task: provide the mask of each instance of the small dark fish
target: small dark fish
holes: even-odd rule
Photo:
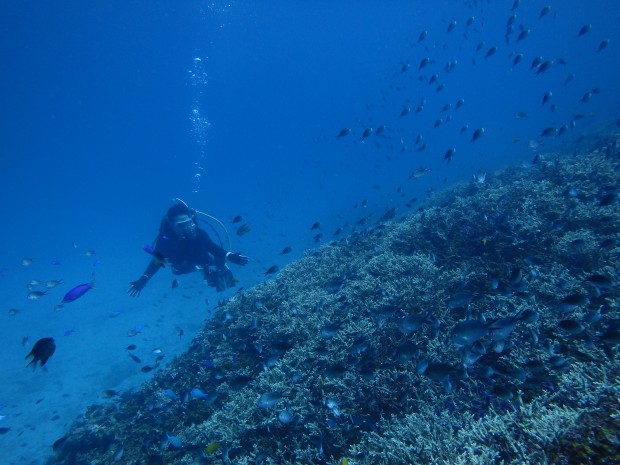
[[[409,335],[421,328],[428,320],[427,315],[419,314],[411,314],[396,320],[396,324],[399,330],[405,335]]]
[[[523,54],[517,54],[514,59],[513,62],[513,66],[515,66],[520,63],[523,59]]]
[[[61,304],[72,302],[76,300],[85,294],[88,290],[92,289],[94,285],[94,281],[90,283],[81,284],[73,288],[66,293],[61,302]]]
[[[46,295],[48,291],[47,290],[45,291],[32,291],[28,293],[27,298],[30,300],[37,300]]]
[[[538,19],[542,18],[548,14],[551,10],[551,6],[547,6],[543,7],[540,13]]]
[[[452,388],[452,385],[450,381],[450,375],[456,372],[455,368],[451,365],[444,363],[428,363],[428,361],[423,361],[417,365],[417,372],[424,375],[431,379],[442,383],[446,392],[450,392]]]
[[[610,289],[612,286],[612,280],[608,276],[600,274],[592,274],[586,278],[586,281],[598,289]]]
[[[370,136],[372,134],[373,130],[372,128],[365,128],[362,134],[362,138],[361,139],[363,140]]]
[[[560,302],[557,307],[561,311],[571,311],[578,307],[585,305],[588,303],[587,297],[578,293],[574,293],[576,294],[571,294],[563,298]]]
[[[449,23],[446,33],[451,33],[455,29],[457,24],[456,21],[453,21]]]
[[[471,141],[473,143],[477,140],[483,135],[485,131],[484,128],[479,128],[475,130],[472,136]]]
[[[26,359],[31,356],[33,357],[26,367],[33,366],[33,371],[35,370],[38,362],[40,362],[40,366],[43,367],[46,363],[49,358],[54,354],[56,347],[55,343],[53,338],[47,337],[48,338],[43,338],[37,341],[28,355],[26,355]]]
[[[153,370],[156,367],[152,367],[150,366],[146,365],[141,368],[141,372],[146,373],[147,373]]]
[[[520,4],[520,0],[515,0],[514,2],[511,10],[513,11],[517,9],[518,8]]]
[[[458,323],[454,328],[452,334],[454,343],[458,346],[469,346],[489,333],[489,329],[486,323],[478,320],[468,320]]]
[[[521,31],[517,38],[517,42],[519,42],[523,40],[529,36],[530,31],[529,29],[525,29]]]
[[[64,336],[69,336],[75,332],[75,329],[69,329],[64,332]]]
[[[418,42],[421,42],[427,37],[428,31],[424,30],[419,35]]]
[[[552,127],[548,127],[541,132],[541,136],[545,137],[549,137],[556,136],[557,134],[557,129]]]
[[[112,398],[119,395],[120,393],[120,391],[113,390],[109,389],[102,391],[102,397],[105,398]]]
[[[456,149],[454,148],[449,148],[444,155],[444,161],[445,159],[447,163],[450,163],[456,151]]]
[[[419,66],[419,70],[420,70],[427,66],[430,63],[431,59],[426,57],[422,59]]]
[[[126,350],[134,350],[138,347],[134,344],[132,344],[128,345],[125,349]]]
[[[0,427],[0,435],[3,435],[10,431],[11,428],[9,427]]]
[[[289,246],[287,246],[282,249],[281,254],[282,255],[290,253],[292,250],[293,249]]]
[[[250,232],[251,230],[250,226],[247,224],[243,224],[236,230],[237,235],[242,236]]]
[[[542,104],[543,106],[550,101],[553,95],[552,92],[549,92],[545,93],[542,100]]]
[[[466,28],[469,28],[475,21],[475,16],[474,18],[473,16],[468,18],[466,24]]]
[[[410,113],[410,107],[404,106],[400,114],[400,118],[401,117],[405,116]]]
[[[55,287],[63,283],[63,280],[61,279],[59,280],[47,280],[45,284],[46,288],[50,289]]]
[[[478,52],[484,48],[486,44],[484,41],[480,41],[475,50],[477,52]]]
[[[54,452],[56,452],[60,450],[66,441],[68,437],[67,435],[64,436],[58,439],[53,443],[52,448]]]
[[[565,319],[567,320],[562,320],[558,323],[558,327],[568,335],[577,335],[585,331],[585,327],[579,322],[575,320],[569,319]]]
[[[603,342],[612,346],[619,345],[620,343],[620,330],[616,329],[609,329],[602,334],[601,333],[600,340]]]
[[[586,92],[582,97],[580,101],[583,103],[584,103],[588,102],[591,98],[592,97],[592,93],[590,92]]]
[[[563,84],[563,85],[567,85],[568,84],[575,78],[575,74],[571,74],[567,76]]]
[[[406,72],[410,67],[410,64],[408,63],[406,63],[402,65],[400,72],[401,74]]]
[[[540,317],[540,313],[535,310],[531,309],[526,309],[518,313],[517,318],[518,318],[520,322],[524,323],[524,324],[536,322]]]
[[[171,283],[171,288],[173,289],[178,288],[179,284],[178,280],[177,279],[173,279],[173,281]]]
[[[458,109],[462,107],[464,105],[465,101],[464,99],[460,99],[456,102],[455,107],[457,109]]]
[[[279,391],[269,391],[260,396],[259,401],[258,399],[257,404],[260,408],[267,409],[275,406],[284,396],[283,392]]]
[[[22,338],[22,347],[26,347],[28,344],[29,340],[29,336],[26,336]]]
[[[236,223],[240,223],[242,220],[242,216],[238,215],[236,216],[232,219],[232,223],[234,224]]]
[[[598,51],[599,52],[600,52],[606,48],[609,45],[610,41],[609,39],[605,39],[599,44]]]
[[[136,363],[140,364],[141,362],[140,358],[139,358],[136,356],[132,354],[128,354],[129,357]]]
[[[580,37],[584,35],[590,31],[592,26],[591,24],[587,24],[583,26],[582,26],[577,35],[577,37]]]
[[[313,223],[313,224],[310,229],[311,230],[321,229],[321,225],[320,222],[316,221],[318,222]]]
[[[611,205],[611,204],[615,203],[615,202],[617,198],[617,194],[615,193],[608,193],[600,198],[599,201],[598,205],[602,207]]]
[[[551,68],[555,61],[551,60],[546,60],[539,65],[536,72],[536,76],[547,71]]]
[[[351,129],[349,128],[344,128],[342,129],[341,129],[337,136],[337,139],[344,137],[350,134],[351,133]]]
[[[543,59],[541,56],[538,56],[533,59],[533,60],[530,67],[530,70],[532,70],[536,68],[542,63]]]
[[[277,273],[279,271],[279,267],[276,265],[271,265],[273,266],[269,267],[265,273],[265,275],[268,275]]]
[[[313,238],[314,242],[317,243],[322,239],[323,235],[322,233],[317,233]]]
[[[506,28],[508,28],[514,24],[517,18],[517,16],[515,13],[508,18],[506,25]]]

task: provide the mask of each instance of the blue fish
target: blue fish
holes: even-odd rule
[[[169,389],[165,389],[163,392],[164,396],[175,401],[180,401],[180,399],[179,397],[173,390]]]
[[[69,336],[76,331],[73,329],[69,329],[64,332],[64,336]]]
[[[194,399],[205,399],[209,396],[198,388],[195,388],[190,391],[190,396]]]
[[[170,435],[166,432],[166,440],[168,444],[175,448],[181,448],[183,447],[183,443],[181,439],[175,436]]]
[[[83,296],[86,292],[94,287],[94,280],[90,283],[81,284],[73,288],[66,293],[62,300],[61,304],[72,302]]]

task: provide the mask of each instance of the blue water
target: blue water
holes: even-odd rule
[[[0,427],[12,428],[0,437],[2,450],[12,450],[11,464],[44,452],[89,403],[99,401],[102,389],[128,389],[149,378],[126,356],[124,346],[137,340],[145,361],[151,349],[162,345],[169,358],[184,350],[220,297],[193,275],[181,278],[181,288],[171,291],[169,271],[161,271],[137,300],[126,296],[128,282],[140,276],[149,258],[141,249],[155,237],[160,218],[176,196],[226,222],[234,248],[252,259],[244,270],[231,265],[242,287],[262,281],[269,265],[282,266],[316,246],[311,224],[321,222],[322,243],[333,239],[336,227],[350,233],[362,217],[371,222],[392,206],[403,216],[412,197],[421,205],[426,196],[473,175],[531,161],[536,154],[557,150],[577,152],[598,134],[619,128],[620,5],[612,0],[554,2],[548,15],[538,18],[547,2],[524,1],[512,12],[513,1],[242,2],[75,2],[4,2],[0,8],[0,46],[3,68],[0,75],[1,191],[0,320],[2,382],[0,386]],[[54,336],[58,347],[45,370],[27,371],[23,358],[37,338]],[[91,280],[95,272],[96,289],[57,312],[54,307],[70,287]],[[37,301],[26,300],[30,280],[64,279],[64,283]],[[529,67],[536,55],[555,62],[549,70],[537,76]],[[238,237],[231,219],[240,214],[252,230]],[[544,128],[570,126],[560,137],[540,137]],[[409,174],[422,165],[432,170],[420,179],[409,179]],[[148,325],[139,336],[128,338],[126,332],[135,325]],[[518,15],[506,44],[507,19]],[[531,29],[528,37],[516,44],[520,28]],[[484,135],[472,144],[474,129],[484,128]],[[375,132],[362,142],[362,131],[370,126]],[[457,149],[449,164],[443,156],[451,148]],[[592,24],[590,32],[576,37],[583,25]],[[293,246],[291,255],[279,255],[284,246]],[[352,129],[348,136],[336,137],[343,127]],[[514,56],[521,52],[524,60],[513,67]],[[548,104],[541,103],[546,92],[554,94]],[[23,258],[35,258],[31,266],[22,266]],[[607,38],[610,45],[598,52],[599,44]],[[387,127],[383,136],[375,135],[380,125]],[[528,118],[516,119],[516,112],[527,112]],[[419,71],[423,58],[432,62]],[[498,52],[484,58],[493,45]],[[425,109],[415,113],[422,98]],[[587,102],[580,101],[596,88]],[[404,106],[412,111],[401,117]]]

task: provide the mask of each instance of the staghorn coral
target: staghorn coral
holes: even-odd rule
[[[490,175],[484,185],[462,184],[435,197],[421,210],[397,223],[378,225],[314,251],[281,271],[277,278],[239,294],[221,305],[192,343],[188,351],[136,391],[114,403],[91,407],[69,432],[65,445],[49,460],[49,464],[114,463],[114,451],[123,446],[125,463],[336,463],[345,456],[351,464],[380,463],[602,463],[603,457],[618,457],[618,376],[617,347],[601,345],[600,334],[618,314],[620,296],[617,287],[599,290],[585,281],[590,272],[618,278],[619,202],[599,206],[599,197],[620,182],[618,138],[612,138],[590,153],[577,156],[548,155],[530,169],[512,169]],[[515,325],[506,349],[485,353],[485,358],[465,369],[451,332],[467,316],[493,319],[514,316],[525,310],[536,310],[540,319]],[[418,362],[438,362],[450,367],[451,389],[421,372]],[[562,319],[580,320],[599,312],[579,338],[557,329]],[[403,331],[398,322],[411,315],[427,315],[435,319],[415,330]],[[585,304],[558,312],[557,302],[572,292],[585,296]],[[184,447],[174,448],[164,442],[166,432],[180,437]],[[186,394],[195,387],[209,393],[207,400],[192,399]],[[274,393],[275,405],[258,404],[265,393]],[[175,400],[163,394],[169,388],[185,400]],[[285,409],[291,420],[283,423],[278,414]],[[203,450],[214,441],[221,445],[214,451]]]

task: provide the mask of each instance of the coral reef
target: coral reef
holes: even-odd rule
[[[186,352],[135,392],[128,393],[115,402],[92,406],[72,427],[48,464],[159,464],[233,463],[237,464],[328,463],[370,464],[413,463],[451,464],[584,463],[617,463],[620,457],[618,356],[620,207],[615,191],[620,184],[620,137],[610,135],[588,153],[540,156],[530,168],[515,168],[487,176],[485,183],[466,183],[434,196],[422,209],[394,223],[377,224],[338,242],[331,242],[282,270],[276,279],[240,293],[220,306]],[[458,333],[472,320],[481,334]]]

